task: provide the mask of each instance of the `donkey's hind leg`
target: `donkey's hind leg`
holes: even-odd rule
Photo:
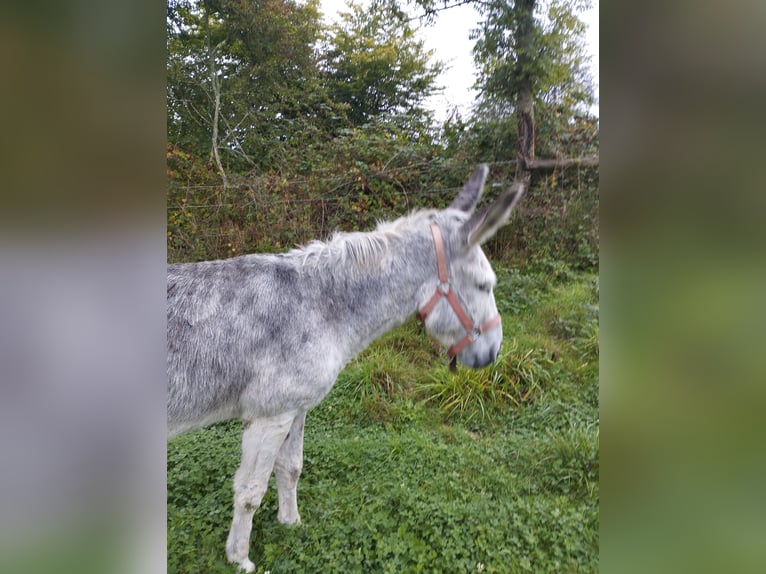
[[[297,504],[297,484],[302,470],[303,454],[303,440],[306,411],[296,415],[287,437],[281,447],[275,463],[275,471],[279,502],[278,521],[284,524],[300,524],[300,517]]]
[[[249,543],[253,517],[267,489],[270,475],[281,446],[296,416],[295,411],[273,417],[245,421],[245,427],[242,439],[242,456],[240,465],[234,476],[234,515],[226,546],[227,560],[238,564],[239,568],[247,572],[252,572],[255,567],[248,557]]]

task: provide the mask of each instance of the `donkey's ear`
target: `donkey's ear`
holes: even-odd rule
[[[489,170],[487,164],[479,164],[475,169],[469,180],[464,186],[458,195],[448,207],[469,213],[473,212],[481,196],[486,178]]]
[[[521,198],[526,190],[523,183],[517,182],[510,187],[507,191],[500,196],[488,207],[476,213],[463,225],[462,232],[468,247],[480,245],[490,238],[507,222],[514,207]]]

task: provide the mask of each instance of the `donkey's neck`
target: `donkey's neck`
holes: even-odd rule
[[[346,273],[340,268],[324,271],[320,282],[322,294],[328,311],[327,318],[348,360],[363,350],[376,339],[392,329],[402,324],[417,311],[424,285],[437,279],[435,256],[432,245],[421,237],[401,241],[382,257],[377,268],[373,270],[369,269],[360,272]]]

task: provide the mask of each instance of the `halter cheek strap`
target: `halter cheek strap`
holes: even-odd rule
[[[463,338],[451,346],[447,351],[450,358],[450,367],[451,371],[456,371],[456,357],[459,352],[479,338],[483,333],[501,324],[501,318],[499,314],[479,326],[475,325],[460,303],[455,293],[450,287],[443,239],[439,226],[433,222],[430,227],[435,245],[439,283],[434,294],[418,313],[418,317],[424,325],[427,317],[433,310],[442,297],[446,297],[451,306],[467,333]]]

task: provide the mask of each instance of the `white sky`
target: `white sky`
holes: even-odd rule
[[[426,48],[435,50],[434,57],[445,62],[448,68],[439,79],[439,84],[445,88],[441,95],[431,97],[427,103],[429,108],[433,109],[438,121],[443,121],[454,107],[458,107],[463,117],[467,116],[477,94],[471,87],[475,81],[473,61],[471,51],[475,41],[469,39],[469,32],[478,26],[480,16],[469,4],[439,12],[435,25],[422,27],[420,33],[425,40]],[[598,98],[599,63],[598,58],[598,22],[599,0],[594,0],[592,9],[580,16],[587,26],[586,39],[586,48],[592,58],[591,71],[595,87],[596,97]],[[345,0],[322,0],[321,5],[326,21],[337,21],[337,13],[346,9]],[[598,103],[590,110],[597,116],[599,112]]]

